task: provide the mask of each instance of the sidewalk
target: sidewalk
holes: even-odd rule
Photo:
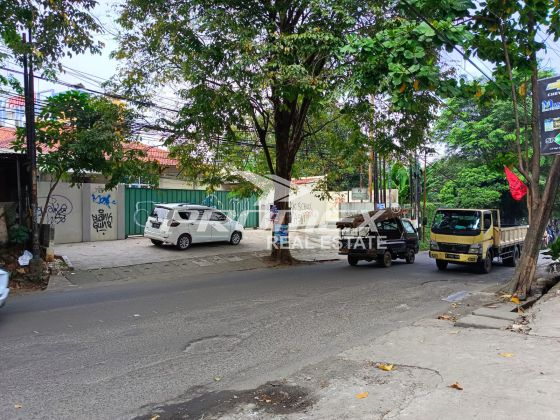
[[[149,239],[142,237],[132,237],[125,240],[90,242],[56,245],[55,250],[56,254],[66,257],[72,266],[74,272],[63,274],[67,281],[59,276],[52,276],[50,290],[67,286],[121,280],[130,280],[142,277],[156,277],[161,274],[166,274],[176,272],[188,276],[267,267],[261,258],[270,254],[269,243],[272,231],[258,230],[245,230],[243,239],[237,247],[226,243],[193,244],[187,251],[180,251],[171,246],[159,247],[152,244]],[[335,249],[321,249],[322,244],[332,243],[333,238],[338,237],[338,231],[333,229],[290,230],[290,239],[294,247],[291,255],[302,261],[322,261],[342,258]]]
[[[261,419],[436,419],[558,419],[560,410],[560,363],[560,287],[554,289],[529,312],[531,331],[527,335],[509,330],[461,328],[448,321],[428,318],[380,337],[371,344],[344,352],[339,356],[305,368],[283,381],[287,386],[302,387],[309,392],[303,405],[312,403],[310,408],[287,415],[273,415],[256,410],[254,404],[239,405],[231,414],[221,418],[234,419],[252,418]],[[392,369],[387,371],[377,368],[379,363],[392,364]]]

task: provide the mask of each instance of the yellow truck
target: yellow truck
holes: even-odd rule
[[[449,263],[475,265],[481,273],[490,273],[494,259],[501,259],[504,264],[511,266],[516,266],[522,249],[528,226],[507,226],[501,224],[499,211],[492,209],[437,209],[431,229],[430,251],[429,256],[434,259],[439,270],[445,270]]]

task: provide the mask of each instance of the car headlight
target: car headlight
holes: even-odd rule
[[[469,254],[481,254],[482,252],[482,248],[481,244],[474,244],[469,247]]]
[[[435,250],[435,251],[439,250],[439,247],[437,242],[433,240],[430,240],[430,248],[431,250]]]

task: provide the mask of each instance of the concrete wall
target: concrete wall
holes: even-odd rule
[[[359,213],[363,211],[371,211],[375,208],[373,203],[367,201],[353,200],[351,191],[329,192],[331,197],[322,201],[313,190],[314,184],[297,187],[297,191],[291,191],[290,196],[291,218],[290,228],[316,227],[322,225],[332,225],[345,216]],[[262,229],[269,229],[273,226],[270,220],[270,207],[273,203],[274,192],[270,191],[267,195],[259,200],[259,207],[261,214],[259,227]],[[387,190],[387,200],[386,207],[398,205],[398,189]]]
[[[72,187],[67,183],[59,183],[51,196],[47,209],[47,213],[45,217],[44,223],[53,225],[55,228],[55,242],[59,243],[82,242],[82,214],[83,216],[82,194],[81,190],[76,187]],[[38,199],[39,213],[38,220],[40,220],[46,199],[50,186],[50,182],[38,182]]]
[[[69,243],[87,241],[94,241],[124,239],[124,229],[125,225],[124,214],[124,186],[119,186],[115,189],[110,191],[104,191],[104,184],[84,184],[80,187],[71,185],[67,183],[60,183],[54,191],[48,206],[45,222],[55,226],[55,243]],[[38,199],[41,213],[51,184],[47,182],[38,182]]]

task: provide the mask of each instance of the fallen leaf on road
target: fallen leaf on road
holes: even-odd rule
[[[514,296],[512,296],[510,300],[512,302],[519,305],[520,303],[520,301],[518,297]]]
[[[449,334],[457,334],[461,331],[458,330],[454,330],[456,331],[450,331]]]
[[[519,314],[523,314],[524,312],[523,308],[520,306],[517,308],[517,313]]]
[[[150,419],[151,420],[157,420],[161,417],[160,416],[159,414],[157,414],[153,415]]]
[[[213,378],[215,382],[216,381],[217,382],[221,380],[222,378],[218,376],[217,376]]]
[[[504,294],[499,297],[505,299],[509,299],[513,296],[510,294]]]
[[[392,371],[394,368],[394,364],[379,363],[375,365],[377,368],[385,371]]]
[[[22,408],[22,405],[18,403],[17,402],[14,406],[15,409],[19,409]]]
[[[356,394],[356,398],[359,399],[363,399],[368,397],[369,393],[369,392],[366,391],[358,394]]]
[[[456,319],[456,317],[452,315],[448,314],[441,314],[443,315],[439,315],[437,319],[449,321],[455,321]]]
[[[457,382],[456,382],[453,384],[448,386],[451,388],[458,390],[463,390],[463,387]]]
[[[512,353],[502,352],[504,353],[499,353],[500,356],[506,358],[510,358],[514,356],[514,354]]]

